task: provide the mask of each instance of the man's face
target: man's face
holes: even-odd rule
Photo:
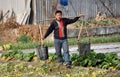
[[[62,18],[62,14],[60,13],[56,13],[55,16],[57,20],[60,20]]]

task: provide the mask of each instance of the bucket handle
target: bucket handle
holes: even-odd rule
[[[83,16],[82,24],[79,29],[79,33],[78,36],[77,41],[79,41],[81,32],[82,32],[83,27],[85,22],[85,18]],[[87,30],[87,27],[85,25],[85,30],[89,39],[89,44],[90,42],[90,38],[89,34]]]

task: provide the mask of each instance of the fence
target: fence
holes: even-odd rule
[[[80,14],[81,13],[87,14],[86,15],[86,19],[90,18],[94,18],[98,12],[102,12],[107,14],[107,16],[112,16],[117,17],[115,16],[120,16],[120,0],[68,0],[68,6],[61,6],[59,1],[61,0],[0,0],[0,10],[3,10],[4,16],[5,14],[9,9],[9,15],[11,16],[12,9],[14,11],[16,16],[17,16],[17,19],[18,23],[22,24],[26,24],[26,22],[29,22],[29,25],[31,22],[31,24],[35,23],[40,24],[47,24],[49,23],[48,19],[49,20],[51,21],[54,16],[54,13],[56,9],[59,9],[63,11],[63,16],[66,17],[74,17]]]
[[[81,13],[87,14],[86,15],[86,19],[90,18],[94,18],[98,12],[106,13],[108,17],[109,16],[112,16],[117,17],[115,16],[120,16],[120,0],[68,0],[68,6],[60,6],[59,1],[61,0],[36,0],[36,20],[41,22],[38,22],[38,23],[43,24],[49,23],[50,22],[44,20],[47,20],[54,17],[54,13],[56,9],[59,9],[63,11],[63,16],[66,17],[74,17],[80,14]]]

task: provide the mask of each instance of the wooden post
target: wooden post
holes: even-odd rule
[[[33,19],[34,17],[33,24],[36,25],[37,24],[36,17],[36,0],[33,0],[33,7],[34,15]]]

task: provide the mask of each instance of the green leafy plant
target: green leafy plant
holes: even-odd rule
[[[73,65],[76,66],[81,66],[79,65],[86,67],[90,66],[103,68],[104,69],[108,69],[110,67],[116,67],[114,68],[119,69],[120,61],[119,57],[118,59],[116,53],[95,53],[94,51],[90,51],[92,52],[88,55],[84,55],[80,56],[79,54],[73,54],[71,58],[72,62]]]
[[[17,40],[18,42],[27,43],[31,41],[30,37],[26,35],[21,35]]]
[[[26,61],[31,61],[34,56],[35,56],[35,52],[31,52],[33,53],[28,53],[23,55],[23,60]]]
[[[57,55],[54,53],[49,53],[49,60],[52,61],[56,61],[57,59]]]
[[[7,58],[10,57],[14,60],[19,60],[30,61],[34,58],[32,57],[35,57],[35,52],[29,53],[24,53],[20,50],[14,49],[16,50],[14,50],[10,52],[3,53],[2,56],[3,57]]]

